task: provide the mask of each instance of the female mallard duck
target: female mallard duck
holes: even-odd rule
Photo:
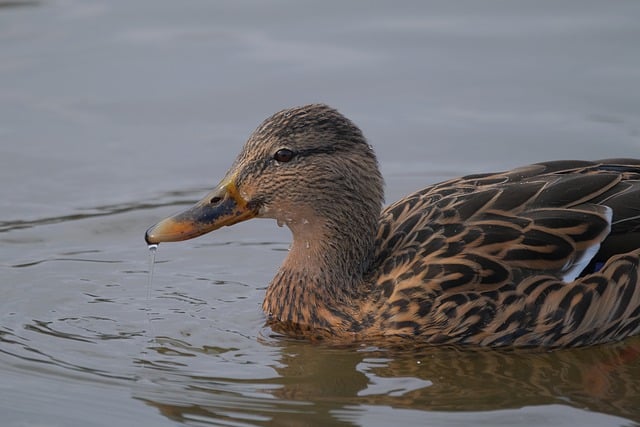
[[[501,173],[466,176],[427,187],[383,209],[383,183],[374,152],[354,123],[326,105],[310,105],[277,112],[252,134],[225,178],[211,193],[187,211],[161,221],[145,233],[148,244],[189,239],[222,227],[255,217],[273,218],[289,227],[294,237],[290,251],[267,290],[263,305],[273,329],[293,335],[345,341],[408,338],[423,342],[491,346],[579,346],[616,340],[640,332],[640,160],[558,161],[536,164]]]

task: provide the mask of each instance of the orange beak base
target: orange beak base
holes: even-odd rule
[[[148,229],[145,235],[145,239],[148,244],[158,244],[162,242],[169,242],[186,240],[197,237],[224,226],[228,226],[255,217],[258,213],[257,209],[252,209],[239,193],[232,178],[223,181],[218,187],[199,202],[187,210],[165,219]]]

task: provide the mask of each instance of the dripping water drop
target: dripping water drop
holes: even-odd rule
[[[151,322],[150,314],[151,306],[151,298],[153,283],[154,268],[155,264],[156,253],[158,248],[158,244],[151,244],[148,246],[149,252],[149,259],[148,278],[147,285],[145,306],[146,318],[146,330],[148,345],[154,342],[153,334],[151,330],[152,327]],[[142,359],[145,360],[147,355],[147,348],[143,349],[142,355]]]
[[[154,270],[156,253],[158,248],[158,244],[151,244],[148,246],[149,252],[149,267],[148,272],[147,295],[147,305],[148,305],[150,298],[152,286],[153,274]]]

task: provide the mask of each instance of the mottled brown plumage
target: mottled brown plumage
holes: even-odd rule
[[[278,112],[254,131],[221,185],[190,210],[165,220],[148,230],[146,238],[149,243],[182,240],[256,216],[273,218],[291,228],[293,241],[290,252],[268,288],[263,306],[274,329],[291,335],[340,341],[391,341],[411,339],[422,342],[492,346],[578,346],[617,340],[640,332],[640,160],[558,161],[536,164],[501,173],[466,176],[427,187],[398,201],[382,211],[382,182],[375,155],[358,128],[334,109],[323,105],[310,105]]]

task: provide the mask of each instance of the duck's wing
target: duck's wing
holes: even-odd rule
[[[390,335],[417,335],[431,343],[462,343],[493,346],[508,345],[574,346],[609,341],[637,333],[640,326],[640,161],[620,159],[597,162],[553,162],[533,165],[505,173],[469,176],[435,185],[418,192],[392,205],[383,212],[378,235],[378,249],[373,278],[375,300],[381,314],[374,327]]]
[[[388,293],[405,281],[415,284],[416,280],[433,287],[432,292],[469,289],[485,290],[520,281],[525,277],[544,274],[569,282],[589,267],[595,270],[612,255],[640,248],[640,160],[626,159],[613,159],[594,162],[580,161],[559,161],[536,164],[506,172],[468,176],[440,183],[417,192],[393,204],[383,211],[377,241],[376,271],[380,272],[376,282],[385,284]]]

